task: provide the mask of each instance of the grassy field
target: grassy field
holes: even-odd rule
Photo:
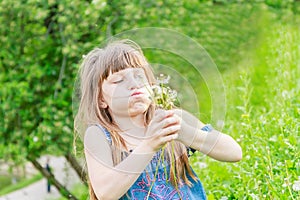
[[[263,22],[264,28],[254,48],[239,62],[237,70],[227,71],[223,74],[226,89],[227,101],[227,112],[224,131],[233,136],[239,142],[243,149],[243,160],[238,163],[221,163],[202,156],[194,157],[194,165],[206,189],[209,199],[299,199],[300,193],[300,157],[299,153],[300,97],[300,39],[299,28],[293,20],[277,21],[266,16]]]

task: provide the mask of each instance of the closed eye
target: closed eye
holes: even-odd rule
[[[146,80],[146,78],[144,74],[142,73],[138,73],[140,74],[136,74],[135,77],[140,80]]]
[[[141,79],[145,78],[144,77],[142,74],[138,74],[137,73],[136,78]]]
[[[111,83],[116,84],[120,83],[124,80],[122,79],[114,81]]]

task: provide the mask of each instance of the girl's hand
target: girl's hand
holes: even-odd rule
[[[152,151],[157,151],[161,148],[167,143],[177,138],[178,138],[178,132],[181,128],[180,122],[180,118],[174,114],[174,111],[170,110],[163,110],[159,109],[161,110],[156,110],[152,119],[146,130],[146,135],[147,139],[145,141],[147,146],[149,146],[151,152]]]

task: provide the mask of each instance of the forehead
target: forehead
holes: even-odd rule
[[[123,69],[119,71],[115,72],[110,71],[109,76],[116,76],[120,75],[123,76],[129,73],[135,73],[133,74],[140,73],[145,73],[143,68],[125,68],[127,69]]]
[[[148,64],[147,62],[141,53],[136,50],[132,49],[125,48],[117,46],[112,46],[114,47],[109,47],[106,51],[103,68],[104,72],[102,74],[102,78],[105,79],[110,75],[121,71],[126,69],[137,68],[144,68]]]

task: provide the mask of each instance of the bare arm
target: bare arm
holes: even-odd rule
[[[98,198],[102,200],[111,199],[118,199],[126,193],[127,191],[136,180],[152,158],[155,152],[151,152],[146,145],[141,145],[136,148],[132,153],[117,166],[113,166],[112,156],[111,152],[110,147],[104,135],[101,130],[97,127],[93,126],[88,129],[86,134],[85,141],[85,154],[87,163],[89,178],[92,184],[95,193]],[[142,153],[147,152],[149,153]]]
[[[178,140],[185,144],[185,145],[197,150],[217,160],[221,161],[232,162],[236,162],[242,159],[242,151],[240,145],[230,136],[220,132],[216,130],[210,132],[202,131],[201,129],[204,125],[203,123],[191,114],[185,111],[181,110],[175,110],[176,115],[180,116],[182,120],[181,125],[181,131],[180,129]]]
[[[151,133],[151,137],[149,139],[145,140],[125,159],[117,165],[113,167],[112,155],[110,147],[104,134],[98,127],[94,126],[91,127],[87,130],[84,143],[85,147],[85,153],[90,180],[96,195],[100,200],[113,199],[118,199],[126,193],[146,167],[151,160],[155,152],[159,149],[166,143],[178,137],[177,133],[180,128],[180,124],[174,122],[175,117],[170,114],[166,116],[164,110],[163,114],[155,115],[152,121],[148,127],[147,132]],[[166,111],[169,113],[172,111]]]

